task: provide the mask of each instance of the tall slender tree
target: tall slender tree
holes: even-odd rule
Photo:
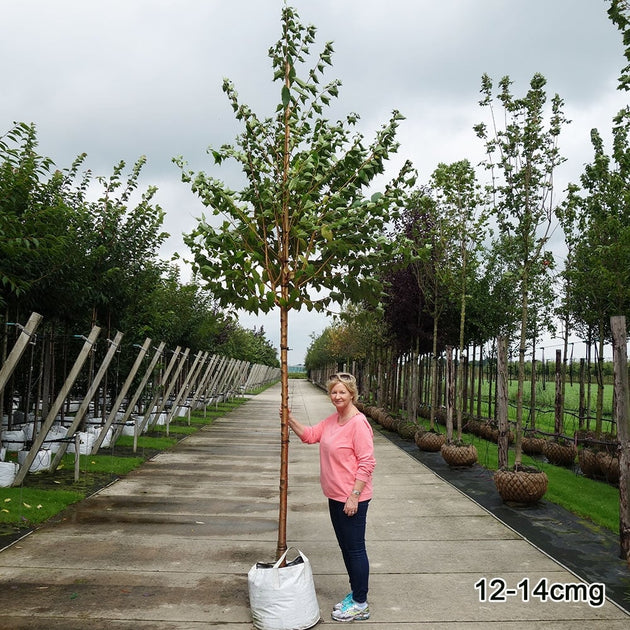
[[[545,274],[548,267],[544,262],[552,260],[551,253],[546,250],[555,218],[556,206],[553,183],[554,170],[564,161],[558,147],[558,138],[564,125],[568,122],[564,116],[562,99],[556,94],[547,107],[546,80],[541,74],[535,74],[530,81],[530,87],[525,96],[517,99],[511,91],[511,80],[506,76],[500,80],[496,97],[492,81],[488,75],[483,75],[480,106],[489,108],[491,124],[482,123],[474,127],[478,137],[484,141],[487,153],[486,164],[492,175],[490,188],[494,199],[494,217],[498,226],[500,246],[497,251],[503,260],[519,295],[518,316],[515,321],[518,338],[518,382],[516,420],[516,443],[515,468],[519,469],[522,463],[523,399],[525,375],[525,355],[527,348],[528,326],[531,316],[532,295],[538,275]],[[502,116],[495,115],[495,101],[503,111]]]
[[[457,379],[458,386],[455,400],[457,440],[462,441],[462,417],[465,403],[463,398],[465,334],[466,326],[466,310],[470,297],[469,291],[471,282],[478,264],[478,256],[485,237],[487,221],[487,212],[483,205],[483,196],[473,168],[467,159],[449,165],[439,164],[432,175],[432,184],[437,196],[438,207],[443,215],[455,247],[450,258],[451,276],[451,297],[459,306],[459,321]]]
[[[274,81],[279,83],[280,101],[272,117],[261,118],[240,101],[232,81],[224,80],[223,89],[243,130],[232,144],[209,150],[217,166],[230,159],[239,165],[248,181],[240,191],[231,190],[225,183],[207,174],[188,171],[181,157],[175,160],[182,170],[182,178],[213,214],[224,217],[219,225],[203,218],[185,240],[193,253],[193,266],[222,305],[257,313],[279,309],[282,387],[280,493],[277,557],[286,550],[286,504],[288,481],[288,317],[290,310],[327,308],[330,303],[367,298],[378,300],[382,289],[375,272],[385,261],[404,254],[404,247],[386,236],[386,228],[404,202],[405,193],[415,182],[415,172],[408,161],[384,190],[366,198],[366,192],[376,177],[384,173],[386,160],[398,149],[396,130],[403,117],[396,110],[368,146],[355,128],[360,118],[355,113],[333,123],[322,116],[325,108],[339,95],[339,80],[320,84],[333,52],[332,43],[326,43],[311,67],[307,67],[316,33],[315,26],[303,26],[295,9],[285,5],[282,10],[282,36],[270,50]]]

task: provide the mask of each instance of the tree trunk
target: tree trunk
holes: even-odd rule
[[[507,469],[509,465],[508,455],[509,443],[508,402],[507,352],[507,337],[498,337],[497,383],[497,395],[496,406],[499,432],[498,445],[498,467]]]
[[[597,363],[597,391],[596,414],[596,421],[595,430],[597,439],[601,439],[602,428],[603,406],[604,389],[603,376],[603,363],[604,337],[603,322],[600,322],[600,328]]]
[[[481,420],[482,416],[482,397],[483,375],[483,344],[481,344],[479,350],[479,367],[478,371],[477,392],[477,412],[476,414],[478,419]]]
[[[289,203],[290,197],[288,188],[290,163],[290,129],[291,108],[288,102],[284,108],[284,136],[282,176],[282,207],[280,231],[280,239],[281,249],[280,253],[281,265],[280,291],[281,295],[280,304],[280,350],[281,372],[281,444],[279,514],[276,560],[280,558],[287,549],[286,523],[287,518],[288,474],[288,453],[289,441],[288,408],[288,306],[290,275],[289,261],[290,207]],[[284,78],[285,89],[289,90],[291,83],[291,60],[285,59]]]
[[[433,364],[432,368],[431,387],[430,420],[430,428],[432,431],[435,427],[435,410],[438,404],[438,368],[437,345],[438,322],[436,317],[434,317],[433,326],[432,356]]]
[[[561,351],[556,349],[555,376],[555,403],[554,407],[555,411],[555,421],[554,430],[557,439],[563,432],[563,416],[562,393],[562,380],[561,357]]]
[[[626,322],[625,316],[611,317],[611,328],[613,336],[614,358],[615,404],[615,417],[617,422],[619,445],[619,459],[620,477],[619,482],[620,504],[620,557],[630,564],[630,414],[627,351]]]
[[[534,335],[532,350],[531,370],[530,393],[530,426],[533,431],[536,427],[536,388],[537,384],[536,379],[536,335]]]
[[[474,415],[475,390],[476,362],[476,352],[477,348],[476,344],[473,344],[472,355],[472,360],[469,364],[470,374],[470,388],[469,407],[469,411],[470,417]]]
[[[520,337],[519,346],[518,369],[518,379],[515,438],[515,471],[521,467],[522,459],[523,417],[523,405],[524,383],[525,377],[524,370],[526,345],[528,307],[528,289],[527,278],[524,276],[521,294],[522,301],[521,310]]]
[[[586,410],[585,393],[585,359],[580,357],[579,385],[579,429],[584,429],[585,425]]]
[[[446,382],[445,386],[446,398],[446,431],[447,443],[451,443],[453,439],[453,412],[454,390],[454,377],[453,354],[453,350],[452,346],[446,346]]]
[[[280,480],[278,537],[276,555],[276,559],[280,558],[287,549],[287,535],[286,531],[288,486],[288,457],[289,437],[288,414],[289,406],[288,391],[288,310],[283,305],[280,310],[280,344],[281,366],[281,447]]]

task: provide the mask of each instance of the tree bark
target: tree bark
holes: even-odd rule
[[[619,503],[620,517],[619,521],[620,533],[620,557],[630,565],[630,413],[627,354],[626,321],[624,316],[611,317],[611,327],[613,338],[614,361],[615,407],[615,416],[617,423],[619,446],[619,462],[620,472],[619,487],[620,499]]]
[[[498,337],[497,382],[497,395],[496,406],[499,429],[498,448],[498,467],[507,469],[509,465],[508,455],[509,443],[508,402],[507,353],[507,337]]]

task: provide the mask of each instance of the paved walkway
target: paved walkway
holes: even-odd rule
[[[102,630],[139,629],[171,630],[252,629],[245,574],[255,562],[273,560],[277,539],[280,386],[275,386],[74,508],[59,523],[47,525],[0,553],[0,630]],[[359,624],[376,629],[435,630],[452,629],[480,630],[585,629],[620,630],[630,627],[630,616],[607,600],[597,607],[600,590],[595,586],[571,587],[577,578],[378,432],[376,436],[375,496],[369,509],[367,539],[372,571],[370,597],[372,619]],[[319,486],[317,447],[303,445],[292,435],[289,475],[288,544],[299,547],[312,561],[323,624],[331,625],[330,608],[347,590],[347,581]],[[327,396],[305,381],[291,381],[293,412],[312,424],[332,411]],[[538,583],[550,587],[557,598],[576,591],[581,602],[543,601],[532,592]],[[489,601],[491,593],[499,594],[516,589],[502,601]],[[486,601],[481,601],[478,584],[486,584]]]

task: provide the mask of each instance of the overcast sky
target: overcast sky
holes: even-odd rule
[[[140,183],[158,186],[157,201],[166,213],[165,228],[171,235],[161,253],[167,259],[175,250],[186,256],[181,234],[192,230],[203,208],[180,178],[172,157],[182,155],[194,170],[203,170],[228,181],[235,176],[223,167],[215,168],[206,154],[207,147],[233,141],[239,131],[221,86],[224,76],[233,80],[240,97],[262,117],[272,114],[279,97],[279,85],[273,82],[267,49],[279,39],[282,0],[22,0],[3,3],[0,24],[0,57],[3,61],[0,95],[0,134],[9,129],[15,120],[37,124],[40,153],[53,159],[59,168],[67,168],[79,153],[88,153],[85,165],[98,175],[108,175],[121,159],[130,166],[143,154],[148,158]],[[514,80],[513,93],[523,96],[534,72],[545,75],[550,98],[556,92],[564,99],[566,115],[573,121],[560,138],[560,149],[568,161],[557,175],[559,197],[567,181],[576,181],[592,154],[588,132],[595,126],[608,138],[612,117],[629,99],[615,87],[624,60],[621,36],[606,16],[607,0],[293,0],[302,22],[317,26],[316,53],[326,41],[334,41],[335,56],[326,78],[339,78],[343,85],[334,111],[361,115],[361,130],[369,140],[395,108],[407,116],[399,130],[400,153],[391,164],[392,174],[405,159],[411,159],[424,183],[439,162],[482,159],[482,148],[471,127],[486,115],[478,105],[481,74],[487,73],[496,81],[506,74]],[[310,342],[330,321],[305,311],[291,314],[289,363],[300,363]],[[279,347],[279,316],[275,313],[267,317],[242,316],[239,322],[248,328],[263,326],[274,346]]]

